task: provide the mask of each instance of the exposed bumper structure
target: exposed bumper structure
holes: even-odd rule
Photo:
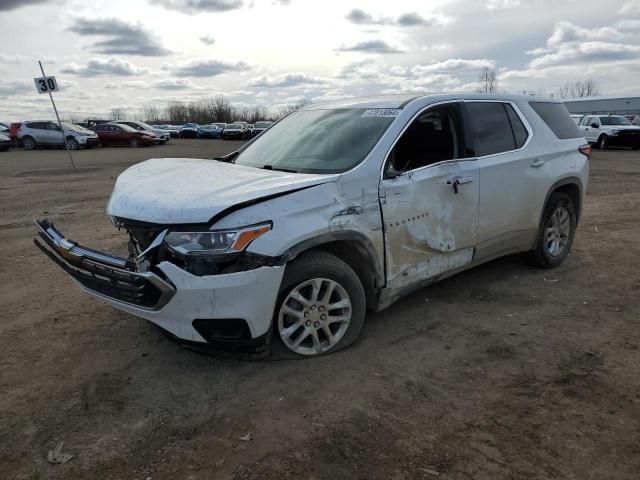
[[[84,290],[120,310],[147,319],[162,328],[172,336],[193,346],[212,347],[217,350],[236,351],[258,350],[266,345],[277,296],[285,266],[263,267],[236,273],[206,276],[195,276],[167,261],[159,262],[151,272],[138,272],[133,262],[81,246],[67,239],[47,221],[36,221],[39,228],[39,235],[43,242],[35,238],[34,243],[51,259],[70,275]]]

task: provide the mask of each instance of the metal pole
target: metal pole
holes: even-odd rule
[[[69,149],[65,136],[64,130],[51,92],[49,91],[48,93],[55,113],[62,136],[63,141],[71,163],[73,169],[75,170],[76,168],[71,152]],[[41,61],[38,61],[43,77],[46,77]]]

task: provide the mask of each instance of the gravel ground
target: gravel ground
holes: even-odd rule
[[[528,267],[519,256],[506,257],[456,276],[407,297],[384,312],[369,315],[359,342],[344,352],[310,361],[244,361],[205,356],[180,348],[146,322],[113,309],[86,296],[30,242],[35,232],[31,219],[48,217],[73,239],[92,247],[123,253],[126,238],[109,223],[104,210],[116,176],[131,164],[151,157],[211,157],[232,150],[237,142],[173,140],[169,145],[143,149],[107,148],[75,152],[78,172],[71,171],[64,150],[0,152],[0,238],[6,253],[0,271],[2,318],[0,332],[0,478],[7,479],[426,479],[640,479],[640,331],[638,327],[640,299],[640,153],[622,150],[593,153],[587,203],[571,256],[563,266],[550,272]],[[75,456],[65,465],[49,465],[46,453],[64,440],[64,452]],[[239,440],[249,432],[251,441]]]

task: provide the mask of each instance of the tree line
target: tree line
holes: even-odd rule
[[[138,119],[153,124],[183,124],[189,122],[201,124],[218,123],[229,123],[243,121],[252,124],[257,121],[268,120],[275,121],[311,103],[307,98],[302,97],[286,104],[274,111],[262,105],[252,106],[233,106],[223,95],[191,102],[173,101],[163,107],[151,103],[143,105],[139,111],[132,111],[119,107],[110,110],[110,120]]]

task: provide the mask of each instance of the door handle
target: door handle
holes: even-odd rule
[[[544,160],[536,159],[531,163],[531,167],[538,168],[542,166],[545,162]]]
[[[465,184],[470,183],[473,181],[473,177],[462,177],[458,176],[451,179],[447,181],[447,184],[452,186],[455,194],[457,194],[459,190],[458,186]]]

